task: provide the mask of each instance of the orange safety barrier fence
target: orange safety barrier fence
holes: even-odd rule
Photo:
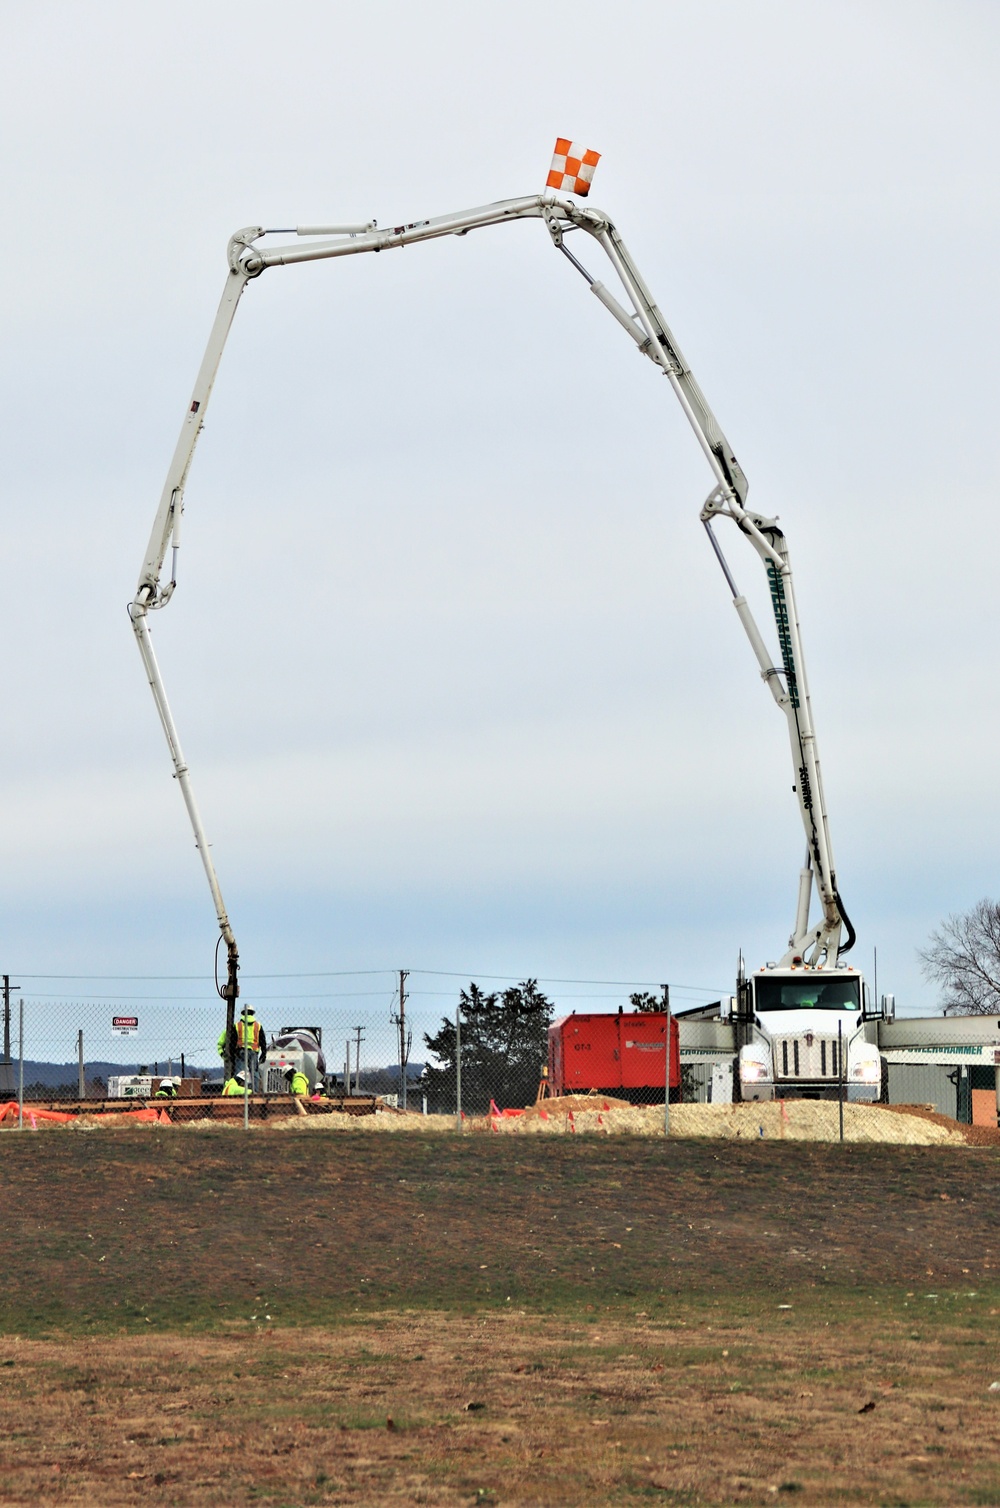
[[[165,1109],[159,1110],[148,1106],[139,1109],[108,1112],[104,1113],[109,1116],[113,1115],[116,1119],[172,1125],[171,1118]],[[29,1103],[24,1106],[24,1117],[30,1120],[34,1129],[40,1120],[51,1123],[70,1123],[77,1119],[76,1114],[45,1109]],[[16,1119],[18,1115],[18,1102],[15,1100],[0,1104],[0,1125],[7,1118]]]
[[[29,1118],[34,1126],[38,1120],[59,1123],[71,1122],[75,1117],[69,1113],[47,1110],[27,1103],[24,1108],[24,1116]],[[13,1119],[17,1118],[18,1112],[18,1103],[15,1099],[0,1106],[0,1122],[9,1117]]]

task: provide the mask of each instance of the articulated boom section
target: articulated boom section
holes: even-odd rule
[[[130,616],[214,902],[221,940],[227,945],[227,1026],[232,1027],[237,984],[238,952],[151,641],[148,615],[170,602],[175,588],[185,485],[218,368],[239,301],[249,283],[269,268],[385,250],[526,219],[541,219],[554,245],[585,279],[593,293],[645,355],[667,377],[697,437],[717,482],[701,514],[767,685],[788,718],[800,805],[808,843],[807,864],[801,875],[796,927],[785,962],[836,963],[842,922],[854,939],[837,894],[785,539],[774,521],[744,511],[748,484],[728,442],[609,216],[548,192],[382,229],[375,222],[278,230],[250,226],[234,234],[228,246],[229,267],[223,293],[157,509]],[[762,556],[768,573],[784,672],[775,668],[746,602],[737,589],[710,525],[715,514],[730,516]],[[583,231],[604,251],[618,279],[625,305],[592,276],[565,244],[572,233]],[[807,919],[813,880],[823,907],[823,920],[810,930]],[[258,244],[269,235],[294,235],[300,241],[265,247]],[[169,583],[161,580],[168,547],[173,549]]]
[[[765,564],[785,681],[786,699],[784,704],[796,774],[796,789],[807,840],[807,863],[801,875],[799,904],[785,965],[801,961],[836,966],[844,917],[838,893],[809,695],[801,659],[801,644],[792,589],[791,569],[785,537],[773,521],[758,519],[757,524],[786,562],[781,571],[770,557]],[[809,879],[814,883],[823,913],[822,920],[810,930],[808,916]]]
[[[733,595],[734,604],[774,699],[787,719],[795,778],[795,787],[807,843],[806,862],[801,872],[795,925],[779,967],[807,964],[813,967],[836,966],[838,956],[853,945],[855,935],[838,893],[818,752],[802,648],[787,541],[776,521],[747,511],[721,488],[711,494],[702,511],[702,518]],[[749,539],[764,563],[781,658],[781,670],[774,665],[745,598],[739,592],[710,525],[715,515],[729,516]],[[813,927],[809,923],[809,905],[814,884],[823,916]],[[848,941],[841,946],[841,933],[846,926]]]

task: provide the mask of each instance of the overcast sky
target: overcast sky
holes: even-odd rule
[[[225,276],[225,242],[236,227],[377,218],[391,224],[541,190],[558,133],[603,152],[590,200],[614,218],[749,476],[751,506],[780,516],[791,546],[841,890],[859,934],[855,957],[907,1013],[935,1008],[915,954],[943,916],[999,892],[997,473],[998,7],[987,0],[656,0],[346,5],[177,0],[169,6],[5,0],[2,72],[4,252],[3,689],[0,970],[24,974],[28,992],[107,993],[97,975],[210,975],[215,919],[126,616],[160,490]],[[784,721],[761,682],[697,517],[712,478],[671,392],[558,255],[537,222],[379,255],[268,271],[244,295],[190,478],[178,593],[153,630],[248,976],[406,967],[525,978],[671,982],[681,1004],[731,989],[738,948],[754,966],[785,951],[803,850]],[[762,569],[749,544],[718,526],[737,578],[768,620]]]

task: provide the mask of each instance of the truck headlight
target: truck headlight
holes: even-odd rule
[[[743,1059],[740,1063],[740,1077],[742,1082],[757,1082],[765,1080],[768,1076],[766,1065],[758,1061],[750,1059]]]
[[[854,1064],[851,1074],[852,1078],[860,1083],[873,1084],[879,1083],[881,1076],[881,1068],[880,1059],[864,1059]]]

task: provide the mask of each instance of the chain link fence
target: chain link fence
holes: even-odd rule
[[[590,992],[554,1002],[531,980],[490,990],[473,983],[458,988],[404,973],[386,977],[386,986],[344,996],[305,993],[278,998],[248,993],[237,1003],[237,1016],[252,1000],[266,1045],[252,1088],[270,1095],[289,1094],[288,1063],[305,1067],[310,1090],[348,1100],[378,1098],[392,1107],[430,1115],[483,1116],[494,1110],[532,1105],[542,1093],[561,1087],[550,1079],[549,1024],[572,1015],[582,1022],[634,1020],[639,1010],[651,1024],[662,999],[620,986],[611,997]],[[12,990],[1,1001],[3,1040],[0,1056],[0,1103],[51,1104],[153,1098],[164,1079],[173,1079],[179,1099],[222,1096],[225,1003],[218,999],[173,999],[151,996],[90,999],[46,998]],[[573,1089],[615,1095],[636,1104],[663,1103],[665,1058],[662,1050],[647,1057],[649,1083],[625,1086],[613,1080],[614,1064],[593,1068],[594,1083],[574,1083]],[[296,1057],[295,1043],[304,1041],[313,1037],[319,1053]],[[692,1080],[683,1098],[700,1097]],[[669,1097],[682,1098],[679,1082]]]
[[[152,1093],[161,1079],[173,1078],[181,1095],[213,1096],[222,1093],[224,1078],[221,1045],[225,1030],[225,1003],[179,1004],[172,1008],[139,1009],[134,1002],[48,1001],[30,1000],[10,1006],[11,1024],[0,1063],[0,1098],[22,1097],[26,1102],[95,1100],[140,1096],[144,1087]],[[305,1032],[315,1037],[321,1053],[312,1080],[348,1094],[387,1097],[392,1104],[412,1100],[424,1064],[407,1065],[404,1083],[398,1028],[382,1013],[312,1011],[301,1017],[278,1017],[273,1027],[260,1012],[265,1048],[259,1083],[266,1082],[267,1047],[274,1057],[276,1041]],[[238,1051],[236,1068],[243,1062]]]

